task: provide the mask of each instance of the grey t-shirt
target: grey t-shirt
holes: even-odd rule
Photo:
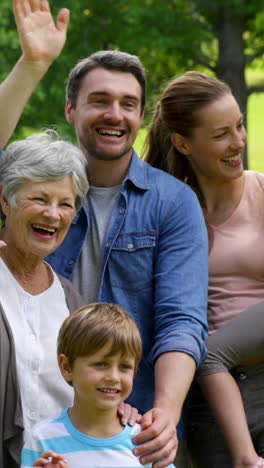
[[[79,258],[73,274],[73,283],[80,293],[86,303],[97,302],[100,285],[102,270],[102,252],[105,235],[109,220],[115,203],[120,192],[121,185],[117,186],[104,188],[100,187],[90,187],[88,194],[88,201],[90,212],[90,229],[86,241],[83,246],[81,254]]]

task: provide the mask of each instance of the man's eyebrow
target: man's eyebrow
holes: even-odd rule
[[[91,96],[107,96],[105,97],[111,96],[111,93],[104,91],[103,91],[97,90],[99,91],[94,91],[89,94],[88,97],[89,98]],[[127,99],[132,100],[136,102],[140,102],[140,98],[134,95],[131,95],[127,94],[122,96],[122,99]]]

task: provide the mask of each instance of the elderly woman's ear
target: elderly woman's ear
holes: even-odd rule
[[[0,198],[1,210],[6,217],[9,212],[9,207],[10,207],[9,203],[7,199],[3,194],[2,184],[0,184]]]

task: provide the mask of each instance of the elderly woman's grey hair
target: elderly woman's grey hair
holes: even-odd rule
[[[2,184],[3,195],[6,197],[11,206],[16,206],[16,195],[23,183],[27,181],[40,182],[50,180],[60,180],[67,176],[71,177],[76,191],[75,208],[77,212],[84,203],[89,186],[86,171],[86,159],[83,153],[78,147],[63,139],[53,130],[46,130],[45,132],[33,135],[23,140],[18,140],[11,143],[7,148],[4,154],[0,159],[0,184]]]

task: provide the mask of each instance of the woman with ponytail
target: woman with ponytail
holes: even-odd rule
[[[264,466],[264,425],[264,273],[264,252],[262,247],[264,228],[264,174],[243,170],[243,154],[247,138],[240,109],[228,85],[221,81],[199,72],[191,71],[176,78],[166,87],[157,105],[147,138],[145,149],[145,159],[152,165],[166,171],[190,185],[197,195],[203,211],[208,230],[210,244],[209,259],[208,318],[210,334],[208,341],[208,359],[197,372],[197,379],[214,413],[215,420],[197,384],[193,385],[190,397],[187,438],[195,468],[249,468]],[[224,437],[217,426],[221,427]]]

